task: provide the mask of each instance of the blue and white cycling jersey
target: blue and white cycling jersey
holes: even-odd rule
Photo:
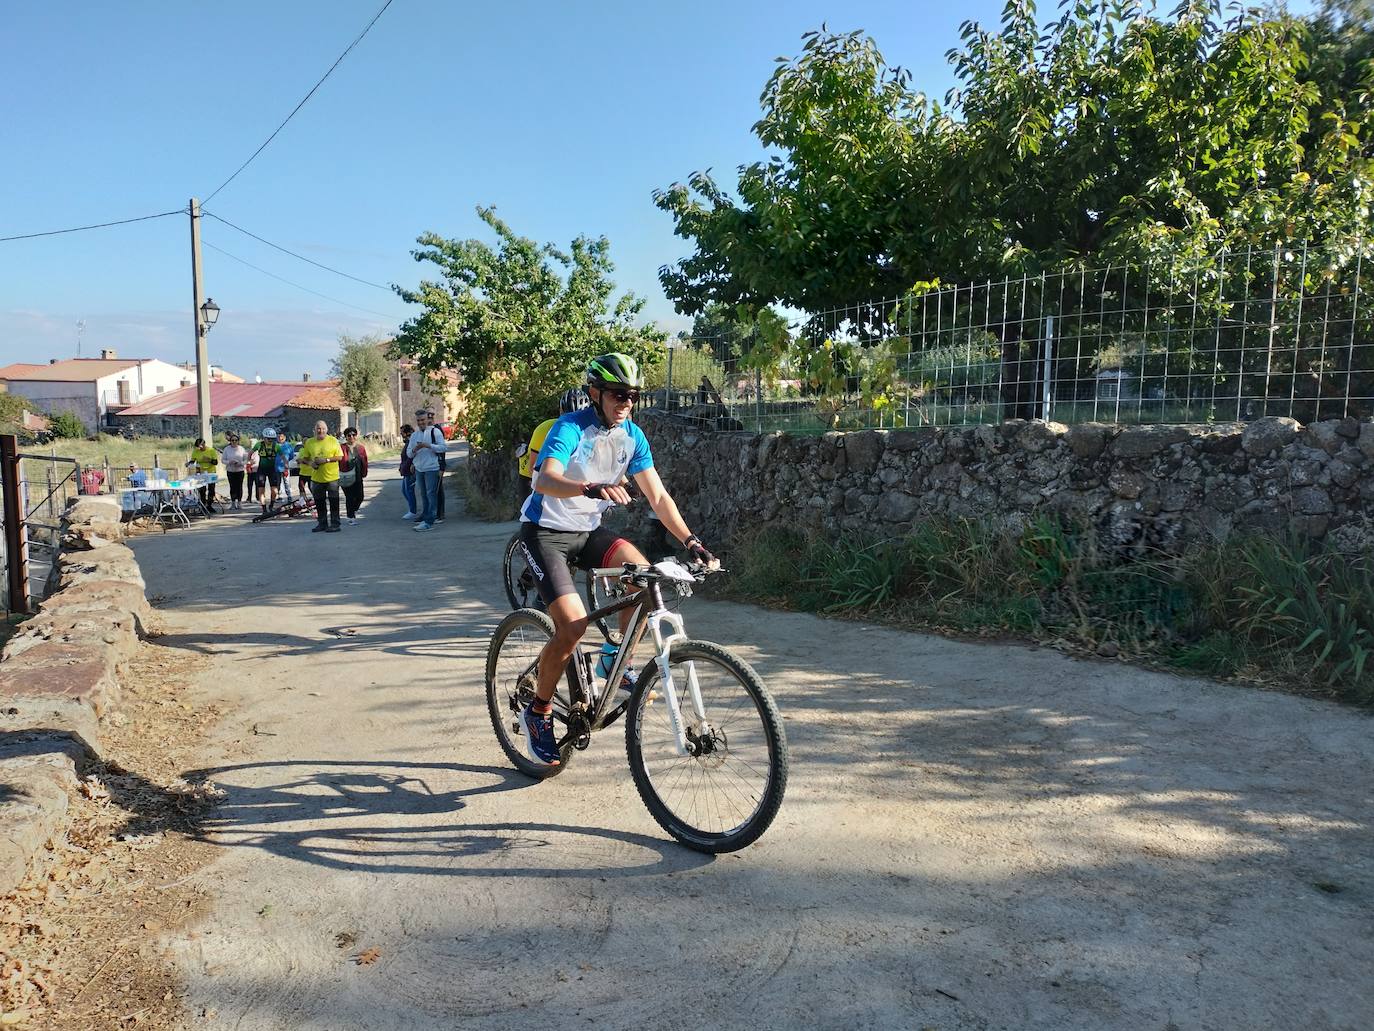
[[[589,408],[561,416],[550,430],[539,452],[536,471],[550,458],[560,461],[568,478],[591,483],[616,483],[625,475],[634,475],[653,466],[649,444],[642,431],[629,420],[609,430],[602,426],[595,410]],[[521,519],[548,529],[585,532],[598,528],[603,513],[612,503],[583,497],[569,498],[549,497],[535,490],[522,508]]]

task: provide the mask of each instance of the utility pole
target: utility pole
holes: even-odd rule
[[[200,221],[201,215],[198,199],[190,198],[190,217],[192,253],[193,299],[193,310],[195,330],[198,402],[200,434],[209,447],[212,439],[210,396],[210,367],[208,355],[207,328],[202,311],[204,302],[200,234]]]

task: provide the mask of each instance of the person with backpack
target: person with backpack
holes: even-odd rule
[[[344,430],[344,440],[342,448],[343,460],[340,464],[340,483],[344,498],[346,519],[350,525],[356,524],[357,519],[361,518],[360,509],[363,501],[364,481],[368,471],[368,456],[365,446],[358,441],[358,429],[350,426]]]
[[[411,458],[416,475],[417,489],[417,501],[421,502],[421,514],[414,528],[417,532],[431,530],[438,518],[439,481],[441,476],[441,458],[447,450],[447,443],[441,430],[429,423],[429,412],[423,409],[416,412],[417,428],[411,436],[406,448],[406,454]]]
[[[399,428],[402,439],[402,451],[399,464],[402,494],[407,504],[407,512],[401,517],[405,520],[413,520],[417,516],[416,495],[416,479],[412,461],[407,452],[409,440],[415,429],[409,424],[404,424]]]
[[[446,450],[437,454],[439,466],[438,473],[436,503],[436,522],[441,523],[445,521],[445,478],[447,467]],[[436,423],[434,410],[430,409],[426,412],[428,424],[447,443],[448,438],[444,431],[443,427]]]

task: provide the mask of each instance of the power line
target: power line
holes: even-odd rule
[[[398,321],[395,316],[358,306],[334,297],[316,291],[284,278],[259,267],[207,241],[202,241],[204,246],[217,252],[268,277],[279,281],[295,288],[332,302],[377,316],[390,321]]]
[[[394,0],[386,0],[382,7],[362,31],[339,56],[326,72],[284,120],[244,163],[205,199],[207,203],[231,182],[264,150],[318,89],[354,47],[361,41],[376,22],[391,4]]]
[[[211,212],[201,211],[206,215],[245,235],[293,257],[319,268],[343,277],[358,283],[372,287],[391,293],[391,287],[365,280],[321,263],[292,251],[230,222],[226,219]]]
[[[102,223],[41,232],[0,237],[0,242],[4,242],[71,233],[132,223],[165,217],[172,215],[186,214],[185,208],[133,218]]]

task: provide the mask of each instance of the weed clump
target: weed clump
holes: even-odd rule
[[[958,632],[1016,634],[1111,654],[1124,654],[1207,675],[1279,680],[1303,689],[1318,688],[1357,704],[1374,704],[1374,564],[1309,539],[1255,536],[1197,545],[1182,555],[1159,554],[1125,557],[1104,546],[1094,528],[1042,514],[1016,529],[987,520],[948,518],[923,522],[903,537],[877,537],[854,533],[818,538],[790,528],[763,528],[741,536],[732,552],[734,574],[725,590],[736,597],[824,613],[851,613]]]

